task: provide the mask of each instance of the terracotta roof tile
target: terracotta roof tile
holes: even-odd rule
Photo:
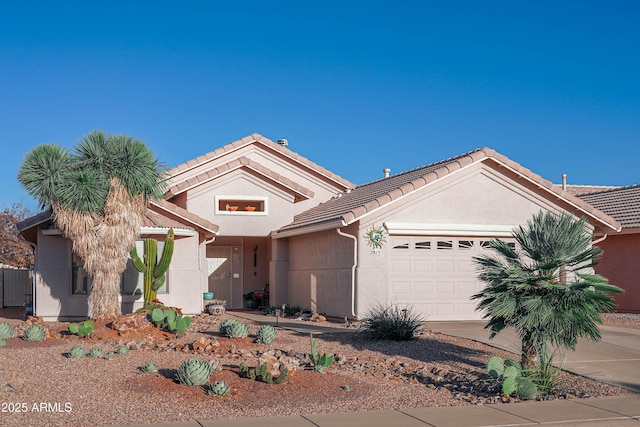
[[[313,162],[283,146],[257,133],[254,133],[232,142],[211,152],[206,153],[196,159],[188,161],[169,170],[168,174],[173,177],[189,169],[199,165],[213,160],[224,154],[235,150],[248,144],[257,143],[270,150],[278,153],[297,162],[315,174],[327,177],[345,188],[352,188],[356,186],[347,180]]]
[[[259,163],[244,156],[240,157],[222,165],[218,165],[215,169],[209,170],[178,184],[171,187],[167,190],[168,199],[200,184],[205,183],[229,171],[242,167],[246,167],[258,172],[264,176],[281,185],[289,188],[300,194],[301,199],[314,197],[314,192],[307,188],[283,176]]]
[[[586,185],[566,185],[566,191],[574,195],[578,195],[593,193],[603,191],[605,190],[618,189],[622,187],[618,186],[608,186]]]
[[[580,194],[578,197],[614,218],[622,224],[623,228],[635,228],[640,227],[640,185],[634,185],[625,187],[617,187],[601,191],[585,194]]]
[[[617,229],[619,225],[614,219],[600,211],[594,210],[590,205],[568,193],[513,161],[491,149],[483,148],[448,159],[410,170],[379,180],[358,186],[349,192],[328,201],[297,215],[292,223],[283,227],[278,231],[286,231],[341,220],[349,224],[357,220],[374,209],[376,205],[381,206],[394,201],[418,188],[428,185],[460,169],[488,158],[515,171],[528,179],[588,213],[606,226]]]

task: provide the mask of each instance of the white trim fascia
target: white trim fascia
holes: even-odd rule
[[[294,236],[322,231],[339,228],[343,227],[347,225],[343,219],[340,219],[325,223],[304,227],[302,227],[290,230],[287,230],[280,232],[275,231],[271,233],[271,237],[274,239],[284,238]]]
[[[419,235],[424,236],[428,235],[451,236],[493,237],[509,237],[513,235],[513,230],[518,225],[496,225],[474,224],[437,224],[415,223],[404,223],[386,222],[382,224],[390,235]]]
[[[600,223],[611,229],[615,230],[617,232],[621,231],[622,227],[616,228],[612,225],[597,217],[583,208],[577,205],[565,197],[564,197],[553,192],[548,188],[535,181],[503,162],[494,157],[489,158],[503,167],[518,175],[530,183],[539,188],[554,196],[560,198],[574,208],[586,215],[594,219]]]
[[[139,234],[144,235],[166,235],[171,227],[150,227],[144,226],[140,228]],[[173,228],[175,236],[187,236],[191,237],[198,236],[197,232],[193,230],[183,229],[179,229]]]

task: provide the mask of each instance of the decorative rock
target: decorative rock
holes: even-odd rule
[[[148,320],[146,313],[134,313],[130,314],[121,316],[112,322],[111,328],[120,332],[121,333],[125,333],[129,331],[144,331],[153,328],[153,324]]]

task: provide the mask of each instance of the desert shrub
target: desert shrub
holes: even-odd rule
[[[398,341],[409,340],[413,338],[417,330],[422,324],[423,320],[421,316],[412,312],[411,308],[402,309],[397,305],[387,305],[377,304],[371,308],[367,314],[362,320],[361,326],[357,329],[357,336],[361,338],[379,340],[383,340],[388,339]]]

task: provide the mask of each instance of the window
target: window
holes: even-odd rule
[[[121,293],[124,295],[142,295],[144,291],[144,274],[138,271],[130,258],[128,259],[126,268],[121,277]],[[144,250],[144,241],[140,240],[136,242],[136,249],[141,258],[143,258]],[[167,277],[165,273],[165,283],[157,290],[157,294],[168,293]],[[160,259],[164,246],[164,241],[157,241],[157,258]]]
[[[437,244],[437,249],[440,250],[449,250],[453,249],[453,242],[452,240],[448,240],[446,241],[438,241]]]
[[[218,214],[248,215],[265,214],[267,211],[267,199],[264,197],[242,196],[216,196],[215,201],[215,213]]]
[[[404,243],[402,244],[396,245],[392,248],[395,249],[409,249],[409,245],[408,243]]]
[[[86,295],[88,292],[88,287],[89,277],[87,273],[84,269],[83,263],[81,259],[74,253],[72,254],[71,277],[71,291],[72,295]]]
[[[423,250],[427,250],[431,249],[431,242],[429,241],[423,241],[419,242],[416,242],[414,248],[415,246],[415,249]]]
[[[458,243],[458,249],[461,250],[472,250],[474,246],[474,241],[470,240],[459,240]]]

